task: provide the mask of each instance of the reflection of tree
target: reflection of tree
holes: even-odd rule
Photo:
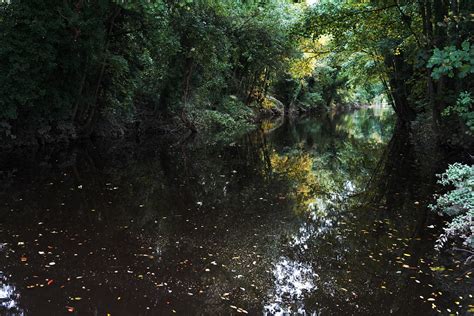
[[[352,194],[357,190],[362,190],[379,157],[379,153],[389,135],[390,125],[390,116],[383,112],[377,117],[371,109],[348,115],[343,113],[327,113],[317,120],[309,119],[298,122],[286,121],[280,128],[270,135],[274,150],[272,157],[272,164],[275,169],[280,168],[279,173],[286,174],[289,179],[298,184],[300,193],[306,193],[306,197],[301,196],[300,200],[303,210],[319,195],[337,194],[342,195]]]
[[[9,204],[0,208],[1,215],[6,215],[9,246],[18,252],[25,251],[31,263],[27,271],[19,261],[1,259],[2,266],[14,275],[8,281],[21,292],[19,304],[27,310],[50,311],[46,300],[39,302],[34,292],[23,292],[23,286],[35,275],[61,282],[75,276],[92,276],[72,283],[52,295],[54,303],[61,306],[85,287],[94,289],[87,303],[87,312],[114,312],[101,310],[101,306],[116,306],[115,312],[134,312],[116,304],[116,296],[122,296],[128,307],[142,310],[151,303],[152,309],[168,312],[175,308],[178,313],[228,314],[230,305],[242,307],[253,313],[261,313],[263,306],[342,314],[367,313],[377,309],[381,314],[404,305],[413,293],[403,292],[410,276],[395,274],[401,267],[397,258],[408,252],[412,255],[405,263],[411,265],[427,250],[407,239],[424,233],[421,227],[423,212],[415,211],[413,200],[425,204],[420,198],[426,191],[413,163],[417,158],[405,134],[397,130],[381,163],[377,166],[391,131],[390,116],[361,110],[355,114],[335,113],[319,118],[285,122],[279,127],[265,127],[226,146],[207,146],[197,141],[186,143],[142,143],[137,145],[101,146],[101,150],[81,147],[62,159],[68,164],[20,174],[16,186],[24,188],[29,200],[14,204],[8,196],[19,197],[18,190],[12,187],[1,197]],[[46,269],[36,251],[52,246],[57,263],[54,269]],[[28,242],[27,236],[36,236],[44,234],[31,249],[17,247],[16,235]],[[411,310],[396,309],[403,314],[424,313],[427,309]],[[302,283],[295,296],[286,289]],[[16,224],[27,219],[20,232]],[[385,285],[393,294],[379,290]],[[97,283],[106,284],[106,288],[97,289]],[[82,258],[78,264],[74,252]],[[10,215],[10,207],[17,212]]]
[[[350,313],[353,307],[346,302],[351,301],[340,288],[349,287],[347,279],[356,277],[344,271],[357,267],[361,257],[356,253],[365,247],[360,238],[353,236],[349,245],[343,236],[348,236],[343,227],[331,226],[342,223],[347,223],[346,212],[357,205],[357,201],[350,197],[366,189],[366,183],[375,169],[389,135],[390,125],[389,116],[375,117],[371,111],[362,111],[353,115],[334,113],[325,116],[316,121],[309,120],[297,122],[289,121],[269,136],[274,147],[271,157],[273,170],[278,174],[282,174],[293,186],[294,211],[298,212],[310,210],[310,222],[302,225],[290,238],[288,245],[288,257],[282,257],[275,264],[274,273],[276,278],[272,295],[275,302],[269,301],[267,309],[274,312],[279,310],[296,311],[302,306],[308,311],[325,311],[311,301],[311,296],[298,292],[298,284],[288,284],[278,278],[287,269],[297,275],[302,272],[306,278],[295,282],[318,288],[317,300],[323,305],[330,306],[330,310]],[[340,308],[334,309],[335,295],[341,297]],[[288,298],[288,294],[298,301],[304,300],[304,304],[298,303]],[[310,277],[310,283],[302,282]],[[293,278],[285,277],[290,283]]]
[[[59,256],[54,269],[45,268],[36,247],[27,248],[25,254],[32,263],[34,274],[61,282],[68,277],[85,276],[81,281],[71,282],[65,290],[54,295],[53,304],[62,306],[71,297],[80,296],[81,286],[97,288],[97,283],[107,284],[108,290],[96,295],[82,311],[88,313],[103,306],[113,306],[117,296],[122,296],[130,307],[148,304],[144,298],[131,293],[126,294],[117,289],[129,290],[136,286],[141,295],[146,294],[150,297],[159,297],[154,308],[185,309],[225,313],[230,309],[221,298],[223,294],[245,286],[250,301],[263,295],[270,283],[266,273],[284,240],[281,236],[294,229],[290,222],[298,219],[290,211],[293,201],[286,199],[292,187],[284,176],[273,174],[271,163],[271,145],[266,142],[265,133],[256,132],[225,148],[218,146],[202,146],[198,143],[172,147],[167,144],[127,144],[114,147],[101,146],[100,151],[91,147],[78,147],[63,168],[57,167],[21,175],[28,188],[28,200],[22,202],[14,216],[9,218],[8,228],[12,236],[36,235],[55,230],[60,232],[55,236],[41,239],[37,246],[41,250],[51,246]],[[10,282],[20,288],[35,282],[19,261],[3,261],[5,269],[15,272]],[[45,311],[51,308],[46,301],[39,302],[32,294],[39,292],[24,292],[18,303],[28,310]],[[17,230],[24,217],[34,221],[22,224],[22,231]],[[77,253],[82,257],[79,265],[73,253]],[[177,306],[178,301],[187,301],[187,306]],[[1,208],[0,213],[5,215],[9,208]],[[167,300],[174,303],[168,307],[163,303]],[[196,300],[189,296],[187,292],[194,292]],[[260,301],[255,301],[255,308],[259,310]],[[36,226],[39,221],[44,222],[44,226]],[[170,286],[157,287],[162,282]],[[16,248],[14,239],[9,242]],[[93,270],[93,280],[88,277]],[[79,240],[85,245],[78,247]],[[206,267],[212,271],[206,274]]]
[[[346,314],[370,314],[375,311],[380,314],[393,313],[403,315],[428,314],[432,312],[430,304],[426,304],[416,299],[420,295],[427,298],[442,287],[443,297],[437,297],[436,303],[439,309],[452,308],[452,299],[430,270],[434,254],[431,233],[427,227],[427,200],[433,191],[434,180],[431,175],[435,173],[436,165],[426,163],[431,154],[428,152],[420,153],[415,145],[410,142],[410,131],[398,125],[383,155],[380,147],[377,155],[371,159],[365,158],[361,160],[354,159],[354,153],[368,153],[371,146],[378,143],[377,138],[363,132],[359,138],[356,132],[352,139],[366,140],[370,147],[354,141],[338,148],[338,152],[348,156],[340,159],[345,162],[352,161],[354,165],[367,167],[366,173],[363,169],[358,173],[350,168],[340,168],[341,175],[355,175],[354,181],[364,192],[352,198],[335,199],[317,219],[317,223],[331,222],[336,225],[324,234],[324,238],[318,236],[307,239],[306,246],[314,251],[306,250],[303,263],[311,263],[314,271],[322,270],[314,285],[320,290],[314,298],[308,294],[306,305],[309,309],[324,312]],[[415,278],[421,285],[415,290],[413,286]],[[366,127],[371,125],[361,119],[361,124]],[[352,126],[350,131],[357,131],[357,127]],[[354,117],[347,120],[353,125]],[[426,165],[427,170],[419,165]]]
[[[432,238],[426,228],[426,200],[433,190],[430,182],[437,166],[426,164],[429,152],[420,153],[410,141],[409,131],[398,126],[383,156],[382,151],[390,134],[379,122],[386,124],[390,120],[382,115],[379,121],[373,119],[373,114],[351,116],[341,116],[326,127],[307,128],[301,122],[292,128],[299,130],[298,138],[291,138],[294,142],[292,146],[277,139],[273,142],[277,151],[273,156],[274,164],[299,185],[305,184],[323,190],[314,190],[311,223],[302,225],[292,236],[288,248],[289,257],[282,257],[275,267],[277,275],[280,262],[292,262],[292,271],[298,274],[298,267],[305,267],[302,271],[318,274],[311,279],[317,294],[305,294],[297,300],[304,300],[304,304],[296,304],[294,300],[281,301],[281,289],[290,286],[275,280],[275,293],[278,304],[269,304],[269,309],[295,310],[303,305],[307,312],[313,311],[345,314],[378,312],[382,313],[421,314],[431,313],[431,305],[415,302],[412,284],[415,277],[425,282],[434,282],[429,265],[419,266],[429,261],[433,254],[432,244],[419,242],[420,238]],[[416,293],[428,297],[432,290],[424,285]],[[309,164],[314,177],[302,177]],[[411,269],[424,271],[422,276],[411,273]],[[305,210],[304,201],[294,206]],[[308,148],[310,148],[310,157],[306,157]],[[306,139],[316,140],[304,143]],[[449,304],[449,299],[441,304]],[[420,169],[420,163],[426,166]]]
[[[413,187],[406,185],[407,178],[415,171],[412,163],[414,159],[413,154],[413,147],[409,141],[409,130],[399,126],[387,146],[384,153],[379,162],[371,180],[368,186],[368,192],[372,194],[371,200],[380,202],[385,201],[388,203],[400,200],[395,198],[402,193],[399,191],[413,192]],[[398,180],[403,180],[404,186],[400,187]],[[410,185],[414,184],[411,181]]]
[[[314,200],[315,193],[320,189],[313,171],[313,160],[309,154],[285,155],[279,155],[276,153],[272,153],[271,160],[274,172],[283,176],[291,182],[293,189],[289,193],[287,197],[292,199],[295,201],[296,211],[306,211],[310,205]]]
[[[380,205],[384,207],[399,210],[405,210],[412,213],[413,203],[416,202],[416,205],[426,205],[430,203],[429,198],[432,192],[434,192],[435,177],[437,166],[441,161],[437,160],[435,155],[429,152],[422,152],[417,151],[416,145],[411,141],[410,130],[403,125],[397,125],[392,138],[388,144],[382,157],[367,186],[366,203]],[[428,209],[422,206],[416,214],[420,217],[416,221],[417,225],[412,234],[415,237],[419,237],[425,224]],[[404,214],[404,217],[412,218],[413,214]]]

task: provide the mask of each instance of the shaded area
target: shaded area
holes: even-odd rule
[[[319,117],[285,122],[277,128],[269,123],[229,145],[210,145],[198,139],[186,143],[173,141],[106,144],[86,144],[65,150],[37,153],[37,157],[21,154],[4,157],[0,198],[1,238],[0,309],[6,315],[43,315],[67,313],[124,315],[245,313],[316,312],[323,314],[434,314],[438,311],[466,311],[469,300],[469,274],[459,275],[448,266],[440,266],[432,246],[436,233],[430,227],[434,220],[424,208],[433,189],[431,178],[421,171],[419,157],[402,130],[394,129],[392,113],[368,109],[350,113],[331,113]],[[453,286],[445,287],[444,279],[454,280]]]

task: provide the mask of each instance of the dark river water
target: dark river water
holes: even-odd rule
[[[427,207],[436,188],[434,174],[438,171],[429,156],[415,151],[407,134],[397,129],[390,111],[368,109],[349,113],[333,113],[311,118],[275,123],[265,123],[256,131],[232,141],[164,140],[79,145],[65,150],[46,149],[3,155],[0,167],[0,315],[168,315],[284,314],[319,315],[409,315],[466,314],[472,306],[472,274],[459,268],[463,263],[451,255],[441,255],[432,249],[441,223]]]

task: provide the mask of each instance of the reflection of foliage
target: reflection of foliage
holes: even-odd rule
[[[104,280],[111,286],[128,289],[131,284],[150,297],[154,295],[162,297],[160,309],[168,299],[180,315],[187,313],[181,309],[193,305],[193,312],[228,314],[227,302],[221,299],[222,293],[229,293],[234,305],[244,307],[251,315],[261,311],[262,298],[267,293],[283,294],[284,303],[297,301],[308,310],[318,310],[305,300],[307,292],[296,298],[284,296],[286,289],[280,292],[278,288],[301,280],[290,276],[294,271],[303,273],[304,278],[315,277],[305,288],[310,289],[313,285],[319,289],[318,298],[332,300],[332,292],[345,299],[340,287],[352,288],[347,283],[348,277],[357,282],[357,275],[341,273],[341,269],[362,259],[355,251],[361,249],[364,241],[333,226],[343,223],[340,219],[351,204],[346,193],[351,193],[349,183],[356,188],[362,188],[378,159],[390,129],[390,115],[367,110],[355,113],[333,113],[317,120],[311,118],[296,122],[285,122],[279,127],[269,124],[227,145],[220,144],[209,146],[196,138],[194,142],[173,145],[156,143],[125,144],[75,152],[76,162],[61,170],[42,172],[33,184],[26,186],[29,200],[21,203],[31,205],[31,209],[12,213],[24,219],[39,209],[52,209],[43,225],[60,226],[80,241],[87,238],[98,243],[90,243],[85,254],[97,247],[109,248],[110,259],[100,272],[95,266],[94,284]],[[86,255],[82,265],[74,265],[74,256],[64,256],[61,266],[68,267],[67,275],[84,275],[89,273],[94,260],[103,259],[105,251],[93,256]],[[112,275],[108,269],[116,262],[123,262],[131,253],[151,255],[155,258],[134,257],[126,267],[135,274],[122,271]],[[44,238],[39,241],[67,254],[71,251],[70,243],[61,243],[57,237],[53,240]],[[36,219],[31,224],[33,231],[21,229],[20,236],[25,232],[33,236],[42,229]],[[272,283],[272,268],[283,273],[285,282]],[[63,299],[77,288],[72,283],[68,289],[53,299]],[[19,272],[12,281],[13,285],[21,284],[23,275]],[[380,250],[392,241],[383,233],[385,243],[376,243]],[[92,232],[106,226],[98,241]],[[29,306],[34,302],[27,294],[21,298]],[[57,280],[66,272],[62,271],[56,275],[46,275]],[[385,265],[370,265],[380,273]],[[280,258],[286,250],[290,253],[286,261]],[[91,309],[102,303],[91,299]],[[31,260],[37,255],[36,248],[31,248]],[[190,297],[187,292],[196,293],[202,289],[204,293]],[[85,232],[79,223],[87,223],[89,229]],[[156,284],[168,283],[169,287],[157,288]],[[69,208],[57,208],[64,200]],[[324,276],[312,275],[323,268]],[[44,186],[45,183],[56,183],[54,187]],[[136,303],[135,298],[130,297],[129,304]],[[349,240],[342,240],[340,236],[350,236]],[[329,242],[322,241],[319,236],[328,238]],[[245,287],[245,292],[233,291]],[[77,174],[77,178],[63,175]],[[183,306],[173,305],[178,300]],[[356,220],[350,225],[360,225]],[[149,271],[159,271],[151,276]],[[366,295],[362,289],[357,294]],[[0,197],[6,200],[7,194]]]
[[[294,184],[294,191],[290,193],[290,197],[294,198],[297,202],[298,210],[306,210],[313,201],[314,199],[314,189],[318,186],[315,175],[313,172],[313,160],[309,154],[285,155],[280,156],[276,153],[271,155],[271,163],[274,171],[279,174],[284,175],[284,177],[289,179]]]
[[[371,143],[386,143],[392,134],[392,128],[393,124],[391,111],[378,110],[378,113],[370,109],[365,111],[359,111],[353,115],[347,116],[344,119],[344,125],[340,127],[344,129],[351,137]],[[377,119],[374,119],[373,115],[377,115]]]
[[[388,140],[392,128],[391,117],[391,111],[381,111],[377,113],[370,109],[357,112],[349,115],[345,114],[331,118],[330,115],[316,122],[312,120],[302,121],[295,125],[288,123],[277,130],[270,136],[277,150],[271,154],[271,166],[278,174],[284,174],[287,179],[296,185],[295,196],[297,204],[295,207],[298,211],[305,210],[318,199],[327,200],[328,196],[335,195],[339,197],[346,197],[359,191],[365,189],[365,185],[379,158],[381,149]],[[286,134],[286,139],[281,135]],[[288,150],[289,146],[293,150]]]

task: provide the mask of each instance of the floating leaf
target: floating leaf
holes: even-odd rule
[[[445,267],[441,266],[437,267],[431,267],[429,268],[433,271],[444,271],[445,269]]]

